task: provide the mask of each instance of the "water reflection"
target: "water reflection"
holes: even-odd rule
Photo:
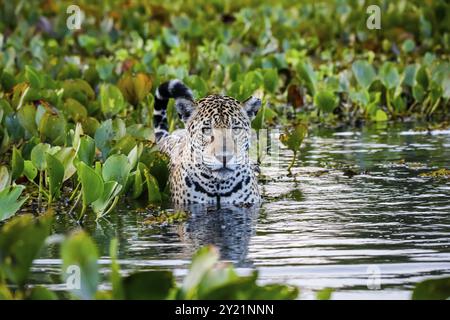
[[[248,261],[245,261],[247,256],[250,240],[255,231],[255,224],[259,210],[259,206],[245,207],[227,206],[219,208],[214,206],[194,205],[182,208],[190,212],[191,216],[183,226],[180,233],[181,241],[192,245],[195,249],[207,245],[214,245],[219,248],[222,259],[234,261],[239,266],[248,266]]]

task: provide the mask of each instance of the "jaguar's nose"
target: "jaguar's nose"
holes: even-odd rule
[[[215,154],[215,158],[224,165],[222,166],[225,167],[233,160],[234,156],[233,154]]]

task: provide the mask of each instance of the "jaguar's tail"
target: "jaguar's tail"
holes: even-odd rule
[[[175,79],[163,83],[157,88],[155,96],[154,111],[153,119],[155,131],[155,137],[157,142],[162,138],[168,135],[168,124],[166,114],[167,105],[170,98],[178,99],[182,99],[193,100],[193,96],[192,92],[184,83],[177,79]]]

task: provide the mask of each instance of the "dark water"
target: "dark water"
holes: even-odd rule
[[[145,224],[145,214],[128,209],[122,209],[110,217],[109,222],[87,225],[100,247],[102,271],[109,272],[108,248],[110,237],[117,236],[120,240],[120,264],[125,273],[136,270],[171,269],[180,277],[186,273],[190,257],[197,247],[207,244],[214,244],[220,248],[223,260],[232,260],[243,275],[255,267],[259,270],[262,283],[273,282],[289,283],[300,287],[302,298],[312,298],[316,290],[327,287],[334,288],[333,298],[390,298],[408,299],[414,284],[421,280],[450,274],[450,180],[421,177],[421,173],[444,167],[450,168],[450,131],[416,132],[412,124],[399,127],[375,127],[336,131],[322,129],[312,132],[305,143],[300,159],[294,169],[294,177],[287,175],[286,169],[292,154],[284,149],[281,153],[280,167],[263,167],[261,187],[265,196],[261,208],[249,209],[223,208],[219,210],[212,208],[191,208],[194,213],[185,224],[166,227],[151,227]],[[55,246],[50,245],[48,249],[35,264],[33,277],[36,282],[50,284],[54,290],[62,289],[59,278],[59,255]],[[58,228],[61,232],[72,226],[62,214]]]

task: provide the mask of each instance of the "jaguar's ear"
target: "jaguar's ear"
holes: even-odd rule
[[[192,100],[184,98],[177,98],[175,102],[175,106],[178,113],[182,120],[182,121],[186,123],[192,115],[195,108],[195,102]]]
[[[243,107],[251,121],[253,119],[261,106],[261,99],[251,96],[250,98],[246,99],[243,103]]]

